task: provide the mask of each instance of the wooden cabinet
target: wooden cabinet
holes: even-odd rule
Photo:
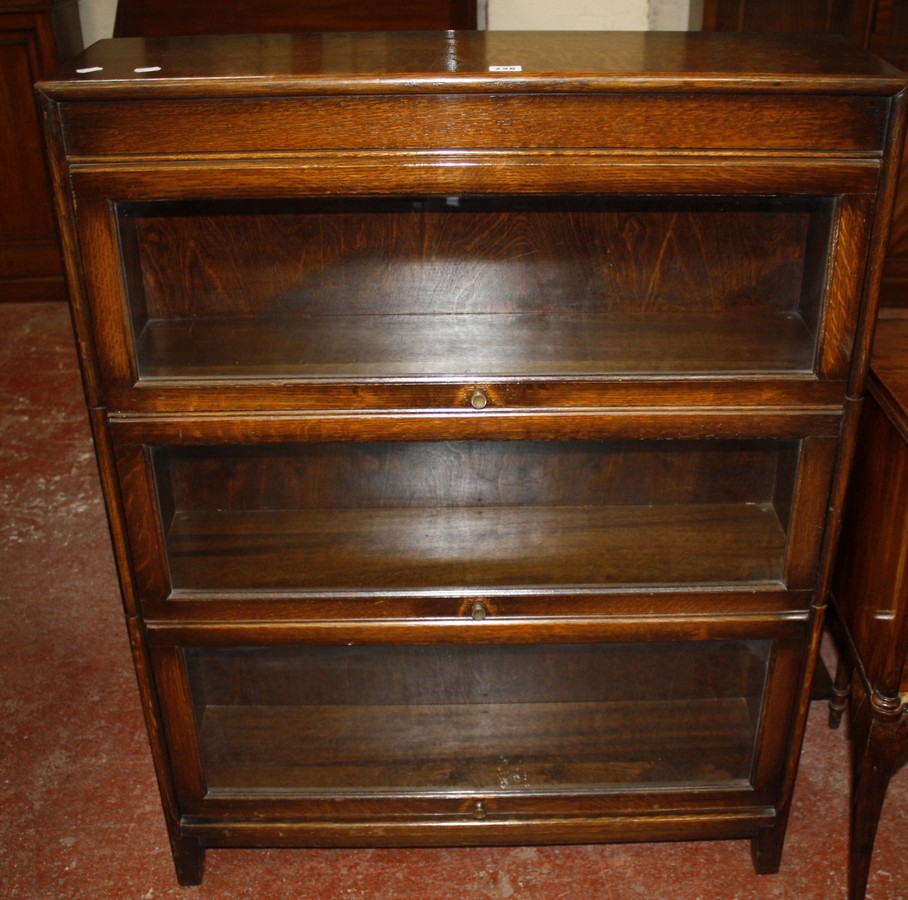
[[[908,7],[902,0],[804,0],[796,5],[780,0],[703,0],[702,28],[706,31],[788,33],[826,33],[844,35],[858,45],[867,47],[900,68],[904,68],[908,49]]]
[[[54,222],[53,201],[48,178],[40,124],[33,92],[33,83],[57,67],[59,59],[66,59],[82,48],[81,31],[76,0],[33,2],[26,0],[0,0],[0,198],[0,301],[65,299],[61,254]]]
[[[892,0],[803,0],[796,4],[781,0],[703,0],[703,30],[727,32],[810,33],[827,33],[844,35],[859,45],[866,46],[877,15],[876,8],[881,7],[888,10],[892,5]]]
[[[313,0],[220,0],[215,16],[208,4],[176,0],[118,0],[114,37],[155,36],[206,34],[273,33],[311,31],[413,31],[463,29],[476,29],[477,20],[476,0]]]
[[[881,290],[881,305],[891,308],[908,309],[908,155],[903,149],[899,191],[897,193],[886,265]],[[877,0],[874,27],[869,36],[868,46],[875,52],[903,70],[908,68],[908,4],[894,0]]]
[[[901,128],[902,75],[844,41],[800,46],[758,38],[697,35],[447,33],[102,41],[59,77],[42,83],[83,368],[139,680],[180,881],[198,882],[205,846],[412,845],[751,838],[758,872],[778,868],[825,608],[826,586],[866,362]]]
[[[769,33],[827,33],[844,35],[857,44],[868,48],[902,70],[908,68],[908,5],[902,0],[803,0],[796,4],[783,0],[704,0],[703,27],[706,31]],[[908,175],[904,171],[908,163],[908,156],[902,153],[903,170],[900,180],[880,296],[880,303],[885,307],[908,308]]]
[[[840,702],[832,704],[831,723],[836,727],[847,704],[854,743],[849,897],[863,898],[868,878],[877,826],[890,777],[908,750],[908,586],[905,579],[908,556],[908,522],[905,515],[908,494],[908,318],[880,318],[867,396],[861,420],[854,469],[844,520],[843,535],[833,586],[834,623],[844,651],[836,678]]]

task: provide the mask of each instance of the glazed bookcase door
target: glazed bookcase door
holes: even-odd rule
[[[758,818],[776,790],[782,744],[760,738],[768,727],[787,729],[792,711],[784,696],[798,678],[799,641],[754,635],[746,640],[723,638],[719,627],[713,640],[660,641],[658,626],[647,642],[602,642],[574,634],[570,643],[521,643],[455,642],[417,630],[404,642],[373,644],[366,628],[353,641],[308,643],[302,631],[290,643],[256,642],[254,634],[209,637],[203,629],[179,629],[176,643],[166,627],[152,632],[154,668],[163,692],[164,721],[170,745],[180,752],[177,783],[184,816],[242,817],[253,805],[267,816],[295,813],[316,817],[330,806],[343,818],[393,816],[406,808],[413,824],[441,816],[470,826],[477,814],[493,827],[515,817],[564,810],[566,800],[580,800],[573,814],[606,818],[648,809],[652,815],[689,804],[691,791],[702,799],[712,794]]]
[[[127,270],[140,273],[127,295],[140,380],[293,377],[339,379],[430,377],[525,377],[649,373],[810,372],[814,364],[819,298],[825,275],[822,256],[807,260],[809,245],[828,242],[831,201],[602,197],[451,197],[185,203],[123,204],[117,209]],[[226,273],[218,260],[228,246],[235,271]]]
[[[464,616],[477,601],[489,615],[530,613],[560,616],[621,598],[639,608],[655,603],[693,612],[699,602],[706,609],[737,591],[740,609],[805,608],[815,580],[820,544],[813,524],[826,508],[835,458],[835,436],[687,439],[552,440],[378,440],[245,442],[219,441],[209,429],[204,444],[132,443],[126,423],[114,424],[137,589],[147,615],[215,617],[242,605],[252,614],[317,614],[323,601],[332,600],[333,616]],[[292,419],[286,434],[299,433],[309,422]]]
[[[845,191],[869,180],[867,171],[843,173],[840,184],[819,194],[805,165],[793,194],[728,193],[716,196],[659,192],[658,179],[648,194],[630,196],[584,184],[584,194],[424,194],[378,197],[324,196],[326,174],[311,175],[307,194],[221,200],[164,168],[155,175],[178,200],[142,201],[142,180],[83,172],[75,180],[83,207],[83,234],[97,249],[87,266],[93,315],[120,334],[101,354],[101,372],[113,408],[243,407],[253,401],[291,408],[471,407],[477,389],[488,409],[564,405],[598,406],[625,403],[632,384],[642,399],[663,403],[672,384],[676,403],[724,403],[731,382],[757,402],[829,402],[840,397],[854,338],[855,301],[863,274],[853,259],[869,239],[870,201]],[[433,188],[455,190],[433,172]]]

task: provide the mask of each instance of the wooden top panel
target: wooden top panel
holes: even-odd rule
[[[882,403],[896,426],[908,441],[908,317],[881,318],[878,323],[875,338],[870,385],[873,393]]]
[[[199,91],[230,96],[333,93],[522,92],[600,91],[723,92],[894,93],[904,88],[906,76],[885,62],[835,36],[745,35],[645,32],[449,32],[349,33],[132,38],[100,41],[39,86],[46,94],[63,99],[106,94],[122,97],[146,94],[152,86],[156,96],[194,97]],[[497,67],[520,67],[501,72]]]

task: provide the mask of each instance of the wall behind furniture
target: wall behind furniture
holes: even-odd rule
[[[110,37],[112,33],[117,4],[117,0],[79,0],[79,7],[84,43],[87,46],[99,39]]]
[[[702,0],[566,0],[553,3],[549,0],[479,0],[480,28],[485,21],[490,29],[546,29],[685,30],[699,27],[698,11],[702,6]],[[79,0],[79,4],[84,42],[86,46],[99,39],[112,36],[117,0]]]
[[[702,0],[615,0],[611,3],[600,0],[559,0],[558,4],[547,0],[486,0],[488,29],[595,30],[686,30],[699,27],[699,11],[702,7]]]

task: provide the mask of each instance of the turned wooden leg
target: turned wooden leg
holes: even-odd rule
[[[874,694],[873,698],[863,698],[858,709],[852,704],[853,734],[853,768],[851,810],[849,874],[849,900],[861,900],[865,895],[879,820],[888,785],[896,764],[903,752],[908,734],[908,717],[898,713],[899,699]]]
[[[875,739],[871,738],[868,742],[853,790],[851,814],[849,875],[849,900],[863,900],[869,876],[874,843],[884,799],[893,768],[876,757]]]
[[[833,687],[833,694],[829,702],[829,708],[828,721],[829,727],[834,729],[838,728],[849,699],[853,665],[843,655],[838,662]]]
[[[203,872],[204,858],[204,850],[195,838],[179,837],[171,841],[173,859],[178,881],[181,886],[193,886],[201,884]]]

